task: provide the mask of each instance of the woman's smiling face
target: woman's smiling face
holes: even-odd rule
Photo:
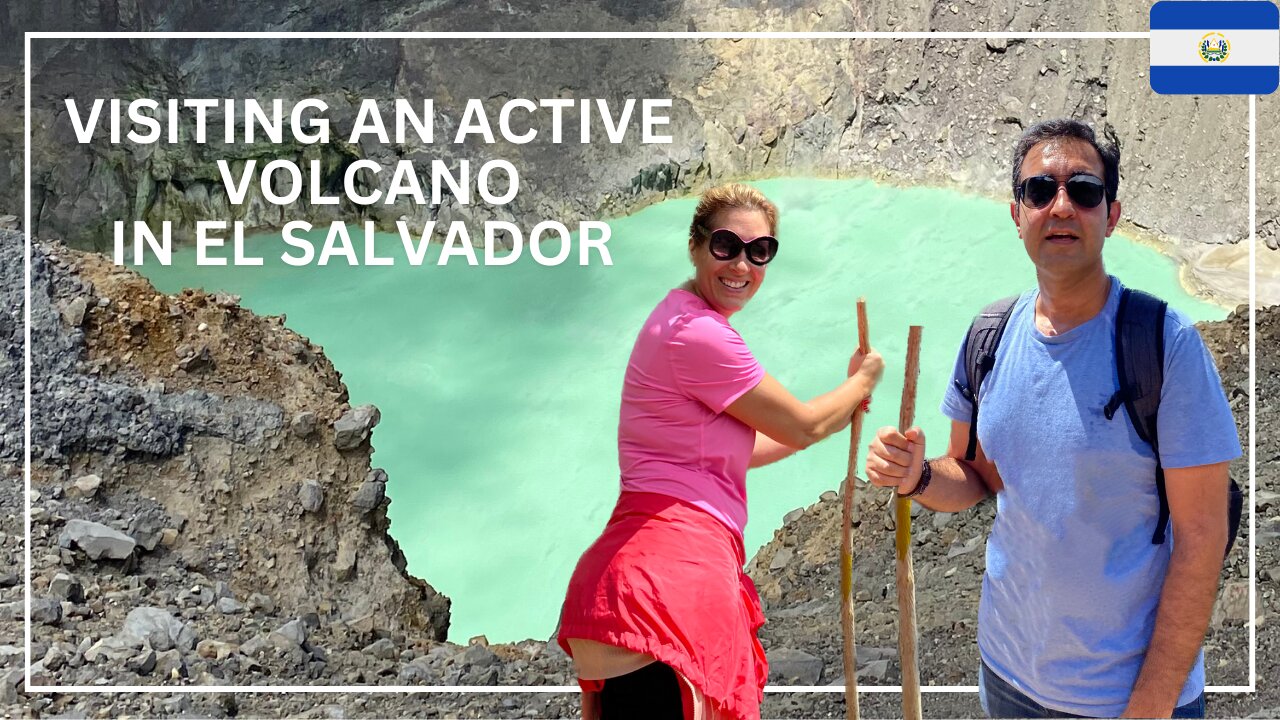
[[[690,249],[695,270],[693,285],[698,295],[718,312],[727,317],[742,309],[758,290],[764,279],[766,268],[748,262],[745,251],[728,261],[717,260],[710,252],[705,234],[701,242]],[[755,208],[738,207],[725,209],[713,214],[706,225],[707,234],[716,229],[724,228],[733,231],[744,241],[748,242],[763,235],[772,235],[772,229],[765,213]]]

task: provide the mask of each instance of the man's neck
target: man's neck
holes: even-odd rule
[[[1106,304],[1110,291],[1110,278],[1100,266],[1096,271],[1070,278],[1052,278],[1038,273],[1039,296],[1036,305],[1036,328],[1046,335],[1060,335],[1088,321],[1098,314]]]

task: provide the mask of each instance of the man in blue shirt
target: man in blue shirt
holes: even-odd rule
[[[1102,246],[1120,219],[1118,147],[1099,143],[1090,127],[1074,120],[1053,120],[1030,127],[1021,138],[1014,156],[1012,218],[1036,271],[1037,287],[1015,303],[993,366],[982,385],[975,461],[965,461],[972,407],[951,382],[941,409],[953,421],[947,454],[926,461],[924,434],[918,429],[880,428],[865,463],[868,479],[939,511],[962,511],[994,492],[998,510],[988,542],[978,623],[981,698],[992,717],[1204,717],[1204,663],[1201,648],[1215,598],[1227,537],[1228,462],[1241,454],[1237,432],[1213,362],[1192,323],[1172,308],[1164,321],[1164,379],[1157,425],[1171,521],[1170,538],[1161,545],[1150,542],[1158,511],[1154,454],[1122,411],[1109,420],[1102,411],[1116,388],[1114,325],[1122,284],[1103,269]],[[954,377],[965,381],[962,347]]]

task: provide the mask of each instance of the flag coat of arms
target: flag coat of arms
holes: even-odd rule
[[[1264,0],[1163,0],[1153,5],[1150,12],[1150,81],[1153,91],[1162,94],[1268,94],[1275,91],[1280,83],[1280,11],[1274,3]]]

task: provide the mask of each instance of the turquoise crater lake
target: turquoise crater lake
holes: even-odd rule
[[[352,404],[377,404],[383,417],[373,436],[373,463],[389,472],[391,531],[407,554],[410,571],[454,599],[451,641],[485,633],[492,642],[550,637],[567,581],[578,557],[604,526],[617,494],[616,424],[623,373],[638,326],[667,291],[692,275],[684,238],[696,199],[671,200],[610,222],[612,265],[540,267],[526,255],[510,266],[468,267],[461,257],[437,268],[435,245],[422,267],[409,266],[395,234],[379,235],[378,253],[397,258],[394,267],[287,266],[278,259],[288,248],[277,234],[248,238],[247,246],[266,263],[260,267],[196,267],[194,250],[175,251],[173,265],[139,268],[165,293],[193,287],[242,295],[242,304],[260,314],[288,314],[288,326],[323,346],[348,386]],[[767,370],[804,400],[838,384],[856,341],[854,301],[867,298],[871,340],[889,366],[865,427],[896,423],[908,325],[924,325],[917,416],[936,454],[948,431],[937,406],[967,323],[982,304],[1033,286],[1034,275],[1009,217],[1007,204],[938,189],[889,187],[862,180],[779,179],[754,183],[779,205],[781,250],[757,296],[732,321]],[[748,556],[769,539],[785,513],[837,487],[843,476],[849,441],[845,432],[786,461],[749,473]],[[1151,249],[1114,234],[1105,247],[1107,269],[1128,284],[1160,295],[1196,320],[1221,320],[1227,311],[1191,297],[1180,287],[1175,263]]]

